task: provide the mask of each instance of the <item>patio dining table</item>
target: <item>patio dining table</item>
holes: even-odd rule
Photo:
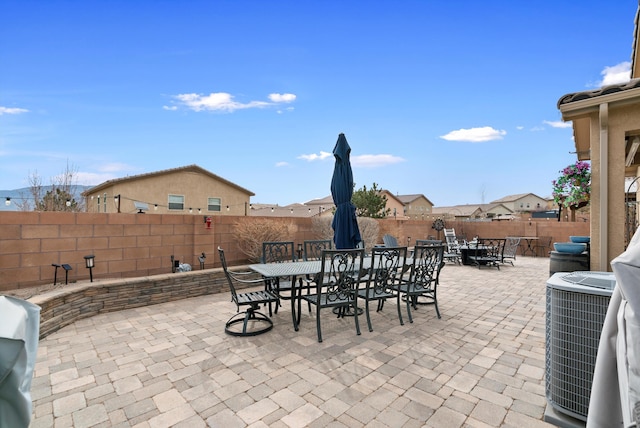
[[[282,263],[262,263],[249,265],[250,269],[267,278],[290,277],[292,286],[291,291],[291,307],[292,319],[295,331],[298,331],[298,320],[296,316],[296,300],[297,286],[297,277],[313,275],[321,271],[321,262],[317,260],[315,261],[301,261]]]
[[[530,236],[523,236],[519,238],[522,240],[520,241],[524,241],[525,245],[522,250],[522,256],[526,256],[529,251],[533,256],[536,256],[535,245],[535,241],[539,239],[538,237]]]
[[[316,260],[312,261],[299,261],[283,263],[264,263],[252,264],[247,267],[266,278],[291,277],[292,288],[291,289],[291,306],[292,320],[295,331],[299,330],[299,315],[301,308],[301,300],[298,293],[301,288],[297,279],[303,276],[313,276],[321,271],[321,261]],[[368,271],[371,266],[371,256],[365,256],[362,260],[362,265],[361,270]],[[412,263],[411,259],[407,258],[406,263],[408,266]]]

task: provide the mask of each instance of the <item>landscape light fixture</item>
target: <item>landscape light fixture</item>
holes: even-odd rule
[[[92,270],[94,266],[94,260],[95,256],[93,255],[86,255],[88,256],[84,256],[86,269],[87,268],[88,268],[90,273],[90,282],[93,282],[92,271]]]

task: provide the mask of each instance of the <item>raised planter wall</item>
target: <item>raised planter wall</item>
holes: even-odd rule
[[[229,293],[229,288],[221,268],[180,273],[155,275],[143,277],[107,280],[96,282],[85,282],[61,286],[45,293],[39,294],[28,299],[32,303],[41,306],[40,339],[75,321],[102,313],[116,311],[218,293]],[[233,309],[233,303],[229,301],[230,308]]]

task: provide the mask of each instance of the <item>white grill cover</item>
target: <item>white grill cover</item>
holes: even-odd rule
[[[626,251],[611,262],[617,283],[609,304],[601,335],[595,367],[587,420],[587,428],[636,427],[640,411],[640,320],[638,316],[640,312],[640,228],[635,234]]]
[[[40,307],[26,301],[6,296],[0,296],[0,427],[28,427],[31,419],[32,411],[32,404],[30,392],[32,378],[36,360],[39,334]]]

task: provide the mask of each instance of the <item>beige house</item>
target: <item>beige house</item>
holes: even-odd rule
[[[423,219],[432,216],[433,204],[429,199],[422,194],[410,194],[408,195],[397,195],[396,199],[398,199],[403,205],[404,215],[410,218],[419,219]]]
[[[583,161],[591,161],[592,178],[591,185],[591,210],[590,214],[591,248],[590,257],[591,269],[597,271],[611,271],[610,261],[624,251],[630,237],[635,231],[635,218],[633,227],[626,228],[625,177],[635,177],[640,175],[640,157],[637,153],[640,143],[640,90],[639,25],[640,7],[636,13],[631,58],[631,80],[626,83],[607,86],[596,90],[573,93],[562,96],[557,104],[564,121],[572,121],[574,141],[577,159]]]
[[[250,197],[255,194],[196,165],[170,169],[106,181],[83,192],[88,212],[99,213],[113,213],[184,214],[188,215],[199,214],[207,216],[218,215],[248,215],[250,208]]]
[[[482,211],[484,216],[493,220],[511,219],[515,218],[514,211],[502,203],[492,203],[488,204],[481,204],[480,207]]]
[[[332,215],[335,209],[335,205],[333,199],[331,195],[330,195],[323,198],[311,200],[305,203],[304,205],[309,208],[314,215],[324,216],[328,215]]]
[[[386,197],[386,201],[385,210],[388,210],[387,218],[405,218],[405,207],[403,203],[398,196],[394,195],[388,190],[382,190],[378,193],[382,196]]]
[[[491,202],[493,204],[502,204],[513,212],[522,212],[543,211],[547,209],[547,200],[532,193],[524,193],[522,194],[509,195]]]
[[[483,217],[483,212],[480,204],[466,204],[464,205],[448,206],[432,207],[432,213],[434,216],[444,218],[445,220],[449,219],[462,220],[478,219]]]

